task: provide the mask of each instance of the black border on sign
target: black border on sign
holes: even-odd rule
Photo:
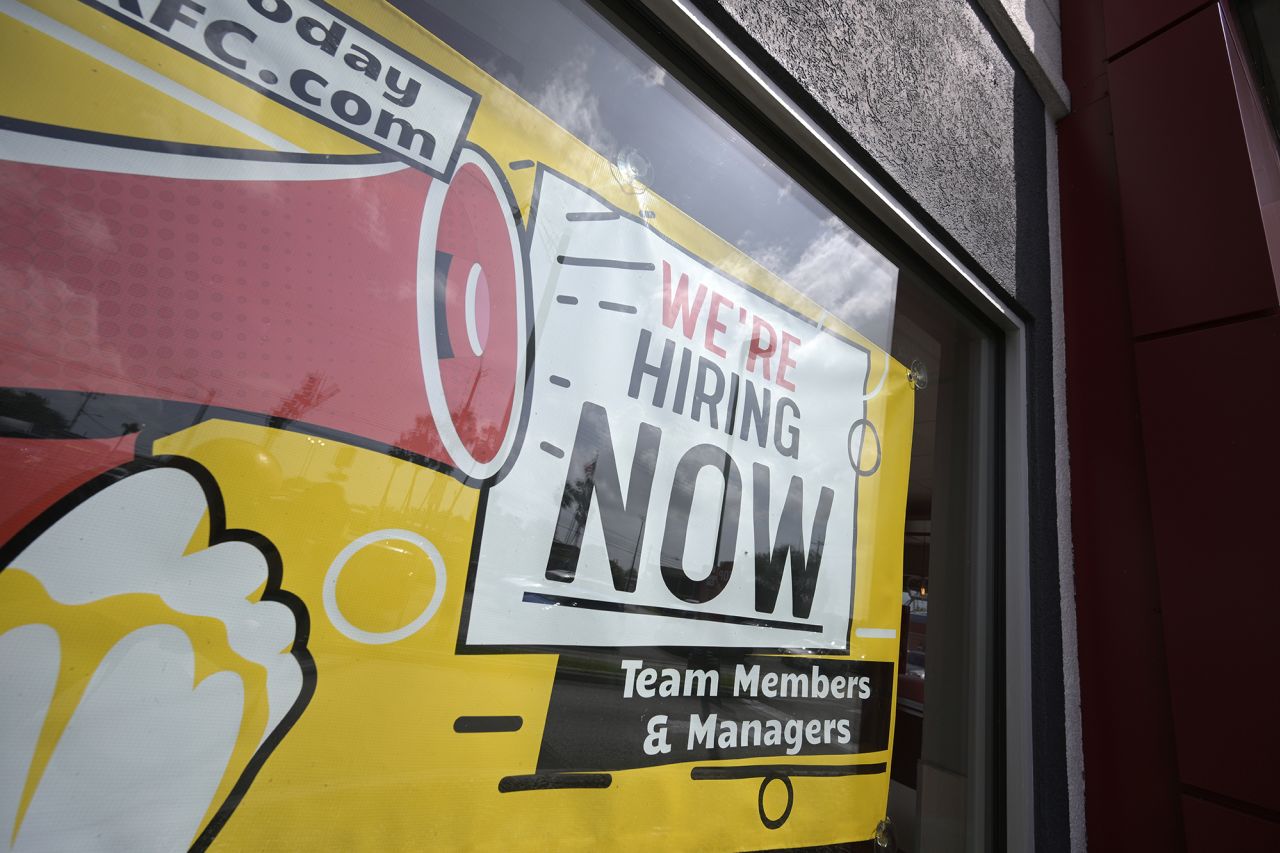
[[[350,128],[315,112],[308,106],[289,99],[188,48],[150,27],[143,21],[107,6],[100,0],[79,0],[82,4],[115,20],[261,94],[290,110],[434,177],[447,181],[451,178],[479,105],[480,94],[413,56],[362,23],[335,9],[322,0],[306,0],[369,40],[380,45],[419,69],[447,84],[470,98],[470,105],[462,122],[448,162],[442,171],[433,169],[391,147],[379,144],[376,139],[352,132]]]
[[[260,600],[276,602],[288,608],[295,619],[295,632],[290,653],[298,663],[302,676],[302,685],[297,697],[276,726],[265,735],[223,801],[192,841],[190,851],[206,850],[242,800],[263,765],[300,717],[313,697],[317,683],[317,667],[307,647],[310,630],[309,612],[299,596],[282,588],[283,562],[277,547],[263,534],[251,530],[227,528],[225,504],[215,478],[204,466],[186,456],[138,457],[98,475],[62,496],[0,547],[0,574],[9,568],[21,568],[13,562],[26,548],[60,520],[97,494],[132,475],[153,470],[178,469],[192,476],[202,489],[208,507],[209,527],[208,548],[227,542],[242,542],[252,545],[264,556],[269,576]]]
[[[529,344],[526,365],[526,386],[520,422],[511,453],[500,471],[481,489],[460,618],[455,654],[556,654],[592,650],[620,654],[622,649],[648,647],[652,644],[619,647],[500,644],[496,645],[470,644],[467,639],[490,490],[511,472],[522,448],[534,397],[534,330],[530,315]],[[649,220],[618,208],[597,192],[544,163],[537,163],[527,221],[519,230],[532,306],[530,267],[533,235],[536,227],[543,181],[549,175],[566,183],[587,195],[621,219],[640,225],[685,257],[790,315],[864,354],[868,360],[860,394],[866,398],[872,367],[871,351],[864,345],[806,315],[700,257],[663,233]],[[725,653],[749,652],[798,656],[842,656],[848,654],[851,646],[857,575],[858,513],[861,477],[854,473],[854,523],[849,607],[843,645],[838,648],[764,648],[757,646],[712,647]],[[705,649],[705,646],[663,646],[673,650]],[[864,418],[868,402],[862,401]]]

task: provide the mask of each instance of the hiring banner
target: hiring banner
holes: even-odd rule
[[[0,742],[0,849],[526,848],[791,848],[870,840],[887,807],[913,395],[903,365],[584,144],[428,32],[379,1],[0,0],[0,64],[9,84],[0,98],[0,478]]]

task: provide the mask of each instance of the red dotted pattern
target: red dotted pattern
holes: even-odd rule
[[[423,383],[417,321],[417,257],[423,204],[432,179],[412,169],[360,179],[297,181],[185,180],[0,162],[0,385],[125,394],[230,407],[323,425],[447,461],[429,414]],[[450,400],[486,403],[454,418],[482,422],[474,436],[504,434],[515,381],[511,352],[486,353],[485,364],[445,381]],[[493,388],[475,386],[488,374]]]
[[[136,434],[112,439],[49,440],[8,438],[0,439],[0,482],[9,486],[0,490],[0,543],[7,542],[58,500],[99,474],[133,459]]]

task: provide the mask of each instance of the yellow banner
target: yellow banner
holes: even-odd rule
[[[0,11],[0,229],[0,478],[0,684],[0,844],[13,849],[408,849],[791,848],[869,839],[885,813],[892,742],[912,396],[904,366],[644,185],[627,160],[604,158],[434,36],[382,2],[5,0]]]

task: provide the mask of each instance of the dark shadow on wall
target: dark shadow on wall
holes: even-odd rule
[[[1015,309],[1026,323],[1026,367],[1029,521],[1031,683],[1033,763],[1033,807],[1036,850],[1054,853],[1071,850],[1071,828],[1066,755],[1065,702],[1058,533],[1054,369],[1049,218],[1047,183],[1047,117],[1044,103],[976,2],[969,2],[1013,70],[1013,138],[1016,215]],[[1005,802],[1004,775],[998,772],[994,798]],[[1002,682],[995,684],[996,697],[1002,696],[1005,686]],[[995,713],[1003,715],[1003,702],[994,702]],[[998,583],[997,600],[1003,600],[1004,590]],[[1003,730],[1004,719],[998,719],[996,731]],[[1003,674],[1002,664],[993,669]]]
[[[1071,844],[1066,752],[1063,657],[1056,495],[1056,445],[1054,399],[1050,244],[1048,216],[1045,106],[1029,81],[1019,69],[1014,78],[1014,146],[1017,209],[1016,222],[1016,282],[1018,298],[1027,315],[1027,387],[1030,579],[1032,729],[1034,754],[1034,810],[1036,845],[1039,851],[1069,851]]]

